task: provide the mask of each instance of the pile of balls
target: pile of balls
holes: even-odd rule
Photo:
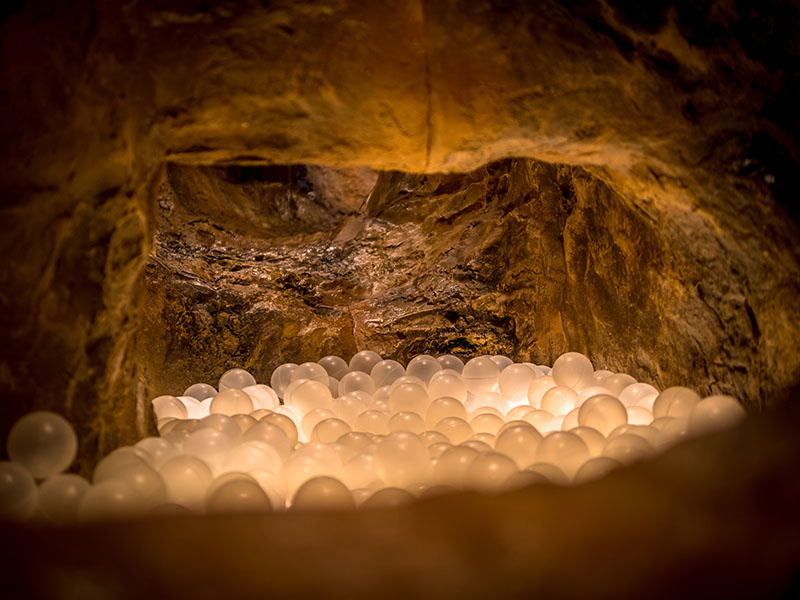
[[[457,356],[416,356],[406,366],[364,350],[347,361],[331,355],[314,362],[281,365],[272,373],[270,385],[260,384],[244,369],[231,369],[220,378],[217,389],[206,383],[193,384],[180,396],[160,396],[152,401],[159,434],[113,451],[99,462],[90,481],[67,472],[78,450],[75,432],[63,417],[46,411],[28,414],[15,424],[7,440],[9,462],[0,462],[0,516],[21,520],[36,519],[57,523],[127,518],[149,514],[211,513],[249,511],[316,510],[393,507],[421,498],[463,490],[498,493],[536,484],[568,485],[590,481],[628,464],[654,456],[686,438],[728,429],[746,416],[741,404],[729,396],[701,397],[684,386],[661,391],[626,374],[597,370],[583,354],[569,352],[559,357],[552,367],[514,362],[505,356],[480,356],[463,363]]]

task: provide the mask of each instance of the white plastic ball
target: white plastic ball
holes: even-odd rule
[[[706,435],[728,429],[743,421],[746,416],[746,412],[740,403],[730,396],[714,395],[705,398],[694,406],[689,416],[688,426],[690,435],[695,436]]]
[[[394,360],[388,359],[377,362],[372,368],[370,372],[370,376],[376,389],[385,386],[390,385],[399,378],[405,375],[405,369],[402,364]]]
[[[184,403],[180,401],[177,397],[166,395],[162,395],[152,400],[151,403],[154,413],[157,419],[164,419],[169,418],[184,419],[188,418],[188,411]]]
[[[327,385],[313,380],[304,380],[306,381],[293,382],[293,386],[297,383],[296,387],[287,391],[285,398],[285,404],[290,407],[298,411],[302,415],[315,408],[322,408],[330,410],[333,405],[333,399]]]
[[[133,447],[144,451],[148,457],[147,462],[157,469],[165,462],[178,454],[178,449],[168,441],[160,437],[148,437],[140,441]]]
[[[326,476],[312,478],[307,481],[299,488],[294,496],[291,508],[295,510],[347,510],[355,508],[355,503],[350,492],[344,484],[337,479]]]
[[[505,423],[504,419],[496,415],[483,413],[473,417],[469,420],[469,424],[475,433],[479,434],[483,433],[495,435],[498,431]]]
[[[277,367],[273,372],[271,376],[270,383],[271,388],[275,391],[279,398],[284,398],[284,393],[289,385],[292,381],[292,374],[298,365],[294,363],[284,363]]]
[[[319,360],[318,364],[324,368],[329,376],[339,380],[350,370],[347,362],[339,356],[326,356]]]
[[[200,401],[212,397],[217,394],[217,390],[211,385],[204,383],[197,383],[190,386],[184,391],[183,396],[190,396]]]
[[[646,408],[638,405],[634,405],[632,406],[627,406],[626,410],[628,414],[628,423],[634,425],[649,425],[653,420],[652,412]]]
[[[248,394],[237,388],[229,388],[218,393],[211,401],[210,410],[211,414],[223,414],[229,416],[240,414],[249,414],[254,409],[252,400]]]
[[[418,356],[411,360],[407,365],[406,372],[408,375],[417,377],[422,380],[425,384],[427,386],[433,376],[442,369],[441,365],[435,358],[428,356]]]
[[[623,404],[617,399],[608,395],[598,395],[590,398],[581,406],[578,417],[580,425],[594,428],[606,437],[614,428],[627,423],[627,412]]]
[[[451,446],[440,455],[433,469],[433,480],[438,484],[451,486],[457,489],[463,489],[465,477],[468,468],[479,455],[478,451],[468,447],[460,446]]]
[[[42,514],[50,521],[57,524],[65,524],[76,523],[79,518],[79,508],[82,498],[92,485],[84,478],[74,474],[57,474],[47,479],[39,486],[38,495],[38,507]]]
[[[552,377],[557,385],[569,387],[577,391],[590,386],[593,382],[594,369],[590,360],[582,354],[575,352],[568,352],[563,354],[554,362],[552,370]]]
[[[163,464],[159,471],[163,478],[166,488],[168,501],[185,507],[197,513],[202,512],[205,502],[206,491],[213,478],[211,470],[204,461],[194,456],[180,455]]]
[[[526,470],[536,473],[546,478],[551,484],[563,486],[569,485],[570,481],[566,474],[558,466],[548,463],[536,463],[526,468]]]
[[[32,476],[37,479],[45,478],[61,472],[68,468],[75,459],[78,445],[76,433],[70,423],[60,415],[47,411],[36,411],[27,414],[18,420],[11,429],[7,439],[6,447],[10,461],[19,464],[29,471]]]
[[[438,422],[435,426],[434,429],[448,438],[449,441],[454,444],[459,444],[469,439],[474,433],[470,425],[463,419],[456,417],[446,417]]]
[[[299,365],[292,371],[291,378],[292,382],[302,379],[314,380],[327,386],[329,376],[326,370],[320,365],[314,362],[306,362]]]
[[[530,368],[523,364],[512,364],[503,370],[499,377],[499,389],[512,405],[528,404],[528,391],[533,380],[537,378],[537,374]]]
[[[467,468],[464,478],[464,487],[486,493],[495,493],[501,491],[504,484],[512,474],[518,471],[517,466],[513,460],[506,455],[496,452],[487,452],[476,457]]]
[[[98,483],[110,479],[119,469],[131,464],[138,464],[147,463],[150,458],[146,451],[136,447],[125,446],[114,450],[108,455],[101,459],[95,467],[92,477],[92,483]]]
[[[80,521],[100,521],[128,519],[142,513],[145,507],[141,503],[141,499],[134,489],[126,482],[121,480],[107,480],[91,487],[84,493],[79,506],[78,512]]]
[[[439,362],[443,369],[449,369],[455,371],[460,374],[463,370],[464,364],[459,358],[452,355],[443,355],[436,358]]]
[[[351,427],[343,420],[336,418],[328,418],[321,421],[314,426],[310,437],[311,441],[328,444],[332,444],[343,435],[351,431]]]
[[[592,457],[600,456],[602,453],[605,446],[606,440],[605,436],[594,428],[582,426],[571,429],[569,432],[580,437],[587,446]]]
[[[182,449],[183,454],[199,458],[215,472],[219,471],[227,455],[233,448],[238,438],[232,438],[226,433],[220,430],[213,428],[203,428],[195,431],[188,436],[183,444]]]
[[[350,371],[361,371],[365,373],[370,374],[374,365],[381,361],[382,357],[376,352],[368,350],[364,350],[359,352],[352,357],[349,363],[349,367]]]
[[[590,457],[590,452],[588,447],[581,437],[572,433],[564,432],[554,432],[544,437],[537,449],[536,462],[553,464],[559,467],[571,480],[575,473]]]
[[[517,425],[504,430],[498,434],[495,443],[495,449],[499,452],[510,457],[517,464],[518,468],[523,469],[535,462],[536,454],[538,447],[542,440],[542,435],[532,427],[524,425]]]
[[[416,413],[408,411],[401,411],[391,416],[387,424],[388,432],[401,431],[407,431],[416,434],[421,434],[426,428],[426,424],[422,417]]]
[[[555,430],[560,429],[560,423],[554,415],[548,411],[534,409],[525,414],[522,420],[532,425],[542,435]]]
[[[221,467],[218,471],[219,473],[236,472],[248,473],[257,470],[265,470],[277,474],[280,470],[283,463],[280,456],[273,446],[262,441],[254,440],[244,442],[233,448],[225,455],[221,463]]]
[[[551,483],[549,479],[540,473],[526,470],[522,470],[512,474],[504,483],[502,487],[502,491],[514,491],[536,485]]]
[[[258,384],[241,389],[249,395],[252,401],[254,410],[265,409],[271,410],[280,405],[280,402],[277,393],[269,386],[262,384]]]
[[[432,400],[445,397],[454,398],[464,403],[467,397],[467,388],[462,380],[461,376],[453,372],[439,371],[431,378],[428,387],[428,395]]]
[[[554,380],[551,376],[542,376],[533,380],[527,392],[528,402],[531,406],[537,409],[541,409],[541,401],[544,394],[550,389],[557,386]]]
[[[194,431],[202,429],[215,429],[222,432],[232,440],[237,441],[241,436],[241,430],[239,426],[233,418],[227,415],[221,414],[213,414],[199,421],[196,425]]]
[[[27,469],[18,463],[5,461],[0,461],[0,518],[24,521],[31,517],[35,510],[37,503],[37,488],[33,478]]]
[[[654,402],[652,411],[654,418],[658,418],[666,416],[679,418],[684,417],[688,417],[695,405],[699,403],[701,399],[699,395],[689,388],[679,386],[675,386],[666,389],[660,393]]]
[[[219,485],[213,486],[213,490],[208,495],[206,501],[206,512],[211,513],[230,513],[243,512],[247,513],[271,511],[272,507],[269,498],[256,481],[251,478],[235,477]]]
[[[373,434],[386,434],[388,431],[388,425],[389,415],[385,412],[374,410],[366,410],[357,417],[355,425],[355,429]]]
[[[586,483],[604,477],[609,473],[623,466],[620,462],[612,458],[605,456],[598,456],[589,460],[582,465],[575,474],[573,481],[576,484]]]
[[[228,389],[236,389],[240,390],[246,387],[254,385],[257,383],[254,377],[248,372],[242,369],[234,368],[225,372],[220,378],[218,385],[219,391],[221,392]]]
[[[409,432],[400,431],[389,434],[377,444],[375,454],[377,475],[389,486],[406,487],[412,483],[428,481],[431,469],[429,455],[427,449],[417,436]]]
[[[424,387],[413,383],[405,383],[396,387],[390,392],[389,401],[389,409],[392,414],[403,411],[410,411],[421,415],[426,413],[429,402],[428,394]]]
[[[365,392],[371,395],[375,391],[376,387],[375,383],[369,374],[359,371],[353,371],[343,376],[339,384],[339,389],[341,394],[346,394],[357,391]]]
[[[618,399],[627,407],[637,404],[639,399],[654,394],[658,394],[658,390],[651,385],[644,383],[638,382],[629,385],[620,392]]]
[[[368,509],[395,508],[406,505],[414,501],[416,497],[407,490],[395,487],[387,487],[377,491],[361,503],[361,508]]]
[[[291,448],[294,448],[298,442],[298,430],[294,421],[285,415],[276,412],[262,418],[258,423],[265,423],[272,424],[282,429],[289,440]]]
[[[462,372],[462,379],[466,386],[469,392],[474,394],[482,392],[491,392],[497,384],[500,374],[500,370],[495,361],[488,356],[482,356],[471,359],[466,363]]]
[[[619,396],[625,388],[637,382],[635,378],[625,373],[615,373],[603,379],[603,387],[606,387],[614,397],[619,397]]]
[[[266,443],[274,449],[280,458],[281,462],[285,461],[290,456],[293,447],[288,437],[283,429],[277,425],[266,420],[258,423],[247,431],[242,438],[242,442],[256,441]]]
[[[541,409],[549,412],[555,415],[565,415],[575,407],[578,395],[571,387],[557,385],[555,387],[548,389],[542,397],[541,404]]]
[[[653,446],[646,440],[643,437],[629,433],[625,433],[608,440],[602,454],[623,464],[629,464],[651,457],[655,452]]]

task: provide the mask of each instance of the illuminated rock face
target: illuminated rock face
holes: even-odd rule
[[[151,9],[103,3],[38,14],[35,6],[10,16],[3,27],[3,95],[0,106],[2,215],[8,228],[0,241],[0,325],[5,333],[0,370],[7,399],[0,409],[3,435],[16,417],[33,408],[54,408],[77,425],[84,468],[118,444],[135,440],[150,427],[145,383],[137,388],[143,308],[152,297],[142,278],[156,227],[158,187],[167,160],[185,165],[310,164],[417,172],[468,171],[512,155],[581,166],[583,171],[524,161],[502,163],[487,174],[439,177],[384,175],[365,213],[348,218],[352,206],[318,219],[300,243],[312,246],[330,227],[374,262],[379,254],[358,223],[383,221],[404,243],[392,251],[402,278],[417,285],[396,294],[351,287],[363,279],[350,273],[328,291],[289,268],[284,288],[294,304],[302,294],[327,292],[336,336],[321,331],[319,347],[340,342],[343,354],[366,343],[394,345],[406,356],[439,339],[455,343],[457,329],[478,331],[474,344],[543,357],[575,345],[603,364],[645,374],[658,382],[692,381],[687,372],[707,370],[710,383],[760,407],[797,378],[800,310],[796,209],[792,206],[798,148],[792,85],[797,75],[796,6],[739,9],[724,2],[707,11],[616,8],[564,8],[553,3],[352,3],[196,8],[179,1]],[[309,317],[322,328],[325,321],[314,304],[289,310],[287,325]],[[454,315],[413,312],[441,300],[459,301]],[[378,311],[383,321],[371,323],[346,304]],[[406,326],[390,307],[397,302],[415,315]],[[167,294],[180,275],[154,274],[168,282],[156,290]],[[240,344],[222,331],[218,344],[234,351]],[[302,335],[290,324],[285,333],[302,350]],[[458,232],[468,237],[448,240],[457,260],[448,263],[447,237]],[[234,284],[224,270],[215,296]],[[436,271],[415,272],[417,257]],[[630,326],[627,335],[611,336],[621,322]],[[406,335],[390,337],[384,322]],[[155,346],[151,356],[174,356]]]

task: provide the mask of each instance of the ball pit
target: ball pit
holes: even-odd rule
[[[494,494],[530,485],[582,484],[662,452],[682,440],[731,428],[746,416],[741,404],[726,395],[703,398],[688,388],[674,387],[661,391],[626,374],[595,370],[587,357],[571,351],[559,357],[552,367],[516,362],[502,356],[479,356],[463,362],[458,357],[419,355],[404,366],[367,349],[346,360],[330,355],[315,363],[283,364],[273,371],[269,385],[260,384],[244,369],[232,369],[223,374],[217,385],[194,383],[179,396],[162,395],[151,401],[159,435],[113,451],[97,464],[90,481],[67,472],[76,455],[77,439],[71,425],[60,415],[40,410],[25,416],[12,428],[6,444],[10,461],[0,462],[0,517],[18,520],[36,519],[58,524],[128,518],[150,514],[209,513],[297,510],[339,510],[398,507],[419,498],[465,490]]]

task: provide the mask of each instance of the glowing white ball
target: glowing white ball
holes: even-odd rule
[[[528,402],[531,406],[537,409],[541,409],[541,401],[544,394],[550,389],[557,386],[554,380],[551,376],[542,376],[533,380],[527,392]]]
[[[329,376],[339,380],[350,370],[347,362],[339,356],[326,356],[319,360],[318,364],[324,368]]]
[[[455,371],[460,374],[463,370],[464,364],[459,358],[452,355],[443,355],[437,358],[439,362],[443,369],[449,369]]]
[[[376,352],[368,350],[364,350],[359,352],[352,357],[349,363],[349,367],[350,371],[361,371],[365,373],[370,374],[374,365],[381,361],[382,357]]]
[[[153,411],[157,419],[164,419],[168,418],[185,419],[188,417],[188,411],[184,403],[180,401],[177,397],[167,395],[163,395],[156,398],[151,401]]]
[[[408,375],[417,377],[423,381],[427,385],[435,374],[442,369],[441,365],[435,358],[428,356],[417,356],[408,363],[406,370]]]
[[[270,383],[271,388],[275,391],[279,398],[284,398],[284,393],[292,381],[292,374],[298,365],[294,363],[284,363],[277,367],[273,372],[271,376]]]
[[[37,411],[29,413],[18,420],[11,429],[7,439],[6,447],[10,461],[19,464],[28,470],[33,477],[39,479],[49,477],[65,470],[71,465],[75,458],[78,446],[76,433],[70,423],[60,415],[47,411]]]
[[[705,398],[695,405],[690,413],[688,422],[689,434],[693,436],[706,435],[731,428],[745,419],[746,413],[741,404],[731,396],[716,395]]]
[[[604,435],[608,435],[614,428],[627,423],[627,412],[623,404],[617,399],[608,395],[598,395],[590,398],[581,406],[578,417],[580,425],[594,428]]]
[[[389,434],[377,444],[375,455],[377,473],[381,480],[390,486],[405,487],[414,483],[427,481],[430,476],[431,466],[427,449],[417,436],[408,432],[400,431]]]
[[[480,455],[473,460],[467,469],[464,478],[464,487],[486,493],[495,493],[502,490],[503,485],[510,476],[518,471],[516,463],[506,455],[496,452],[487,452]]]
[[[83,497],[92,485],[84,478],[74,474],[57,474],[47,479],[39,486],[38,495],[38,507],[42,514],[50,521],[57,524],[66,524],[78,522],[79,517],[79,507]]]
[[[212,400],[210,406],[210,414],[223,414],[229,416],[240,414],[248,414],[254,410],[253,403],[250,396],[246,393],[239,389],[233,388],[229,388],[218,393]]]
[[[569,387],[577,391],[590,386],[593,382],[594,369],[590,360],[582,354],[575,352],[568,352],[560,356],[553,365],[552,370],[552,377],[557,385]]]
[[[573,481],[576,484],[586,483],[603,477],[612,471],[624,466],[620,462],[612,458],[605,456],[598,456],[589,460],[582,465],[575,474]]]
[[[503,370],[499,377],[499,389],[512,405],[528,404],[528,391],[533,380],[537,378],[537,374],[530,368],[523,364],[512,364]]]
[[[252,478],[234,477],[221,484],[214,485],[206,500],[206,511],[210,513],[261,512],[272,510],[272,506],[269,498],[256,481]]]
[[[211,397],[217,394],[217,390],[211,385],[204,383],[197,383],[190,386],[184,391],[183,396],[189,396],[201,401]]]
[[[467,400],[467,388],[461,377],[454,372],[438,371],[431,379],[428,386],[428,395],[432,400],[445,397],[454,398],[463,403]]]
[[[27,520],[33,514],[37,504],[37,488],[32,476],[22,465],[12,462],[0,461],[0,518],[4,518],[22,521]]]
[[[675,386],[666,389],[660,393],[654,402],[652,411],[655,419],[666,416],[679,418],[684,417],[688,417],[695,405],[699,403],[701,399],[699,395],[689,388],[679,386]]]
[[[221,392],[228,389],[239,389],[254,385],[257,383],[254,377],[248,372],[239,368],[234,368],[225,372],[220,378],[218,385],[219,391]]]
[[[488,356],[482,356],[471,359],[466,363],[462,372],[462,379],[466,386],[469,392],[475,393],[486,392],[491,392],[497,384],[500,374],[500,370],[495,361]]]

